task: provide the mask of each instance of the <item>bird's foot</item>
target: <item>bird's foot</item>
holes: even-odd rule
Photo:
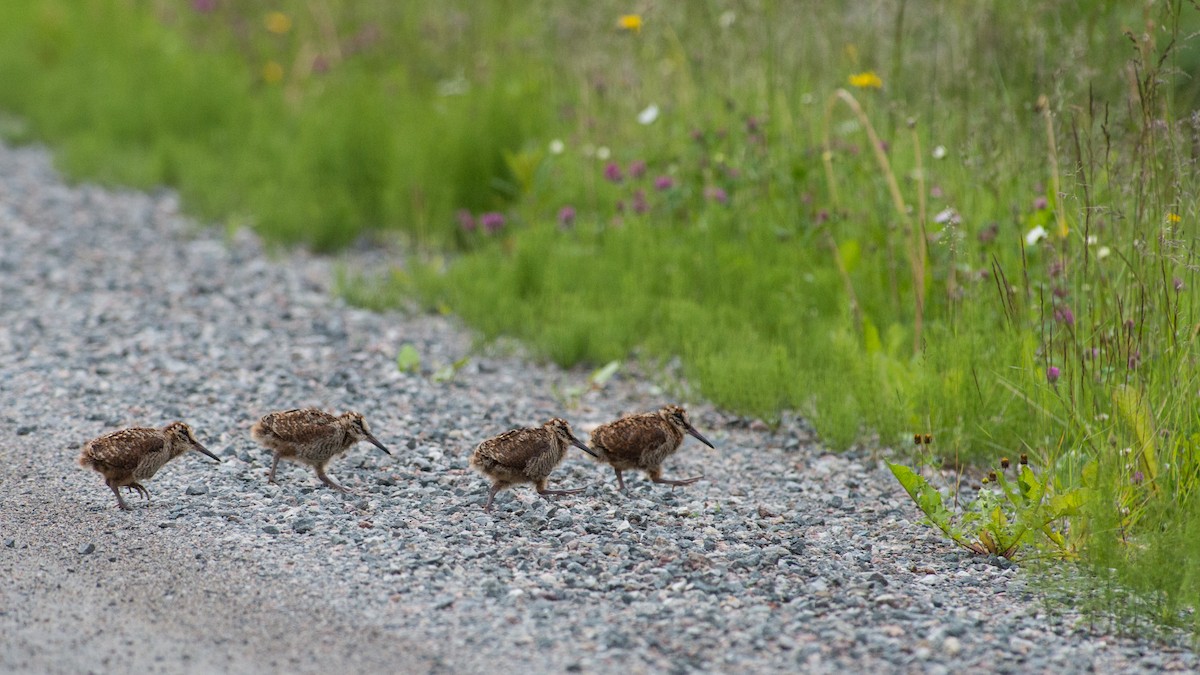
[[[685,486],[694,483],[703,478],[703,476],[694,477],[685,479],[669,479],[661,477],[652,477],[651,480],[656,483],[670,485],[674,487]]]
[[[561,496],[577,494],[585,491],[587,488],[578,488],[576,489],[542,489],[538,490],[538,493],[543,496]]]

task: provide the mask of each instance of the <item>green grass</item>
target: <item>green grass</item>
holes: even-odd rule
[[[930,463],[985,463],[1026,453],[1060,492],[1082,488],[1089,500],[1070,525],[1079,554],[1108,582],[1142,593],[1159,621],[1180,622],[1199,600],[1200,542],[1194,535],[1199,458],[1196,269],[1198,93],[1197,9],[1180,2],[1020,1],[1005,3],[660,3],[648,6],[639,31],[619,29],[620,3],[327,0],[276,3],[25,0],[0,4],[0,82],[0,105],[26,122],[0,124],[12,138],[50,140],[70,175],[135,186],[170,184],[200,216],[250,223],[272,240],[332,248],[391,231],[410,241],[414,257],[388,281],[348,281],[350,296],[376,305],[408,298],[461,315],[487,337],[516,336],[558,363],[679,359],[692,390],[728,409],[769,419],[800,409],[834,448],[862,441],[898,448],[915,433],[935,434]],[[883,88],[855,88],[850,77],[875,71]],[[867,127],[886,145],[881,164]],[[1046,238],[1025,241],[1040,226]]]

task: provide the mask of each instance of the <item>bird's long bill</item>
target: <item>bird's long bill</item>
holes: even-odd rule
[[[687,423],[686,428],[688,433],[709,447],[715,449],[714,445],[691,425]]]
[[[381,450],[386,454],[391,455],[392,453],[379,441],[372,434],[368,434],[366,440]]]
[[[571,443],[585,452],[594,457],[599,458],[597,454],[576,438],[572,437],[571,439]]]
[[[221,462],[222,460],[211,452],[205,447],[199,443],[193,443],[193,447],[198,451],[207,456],[217,461],[217,462]]]

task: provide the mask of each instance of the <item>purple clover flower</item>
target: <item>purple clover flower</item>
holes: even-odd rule
[[[576,212],[575,208],[569,205],[567,205],[560,208],[557,217],[559,225],[564,228],[569,228],[574,224],[576,217]]]
[[[1144,476],[1143,471],[1139,470],[1133,473],[1131,477],[1131,483],[1135,485],[1140,485],[1144,480]]]
[[[488,212],[480,215],[479,222],[484,231],[492,235],[502,229],[505,224],[505,218],[503,214],[496,212]]]
[[[1054,319],[1069,327],[1073,327],[1075,324],[1075,318],[1071,309],[1065,306],[1061,306],[1054,311]]]
[[[654,183],[655,190],[663,191],[670,190],[675,185],[673,178],[667,175],[662,175],[655,178]]]
[[[707,200],[716,202],[720,204],[726,204],[728,201],[728,194],[723,188],[716,186],[710,186],[704,189],[704,196]]]
[[[1182,279],[1176,276],[1173,280],[1173,287],[1176,292],[1180,292],[1184,289],[1185,285]]]
[[[1046,374],[1047,380],[1050,384],[1055,384],[1060,378],[1061,372],[1059,368],[1055,366],[1051,366],[1047,368]]]
[[[646,162],[642,160],[636,160],[631,163],[628,170],[629,174],[632,179],[640,179],[645,175],[647,168]]]
[[[623,176],[620,168],[618,164],[614,162],[610,162],[605,166],[604,173],[605,179],[613,183],[621,183],[623,179]]]
[[[1045,196],[1041,196],[1034,199],[1033,206],[1034,210],[1039,211],[1046,210],[1048,207],[1048,200]]]
[[[193,10],[199,13],[209,13],[215,11],[219,0],[192,0],[192,6]]]
[[[649,209],[649,205],[644,191],[639,189],[634,194],[632,200],[632,208],[635,213],[640,214],[645,214]]]

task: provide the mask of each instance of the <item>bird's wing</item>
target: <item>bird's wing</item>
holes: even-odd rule
[[[494,462],[517,471],[523,471],[531,460],[553,449],[548,434],[542,429],[524,428],[509,431],[481,443],[476,450],[477,454]]]
[[[285,441],[302,443],[312,440],[316,437],[326,435],[328,427],[338,419],[334,416],[321,410],[309,408],[270,413],[260,420],[261,427],[268,432]]]
[[[611,457],[635,461],[647,450],[659,447],[669,439],[657,416],[643,414],[626,417],[598,427],[591,434],[592,444],[602,449]]]
[[[158,430],[147,428],[129,428],[108,434],[89,442],[85,449],[85,454],[99,468],[106,468],[114,470],[131,471],[136,468],[141,458],[147,454],[161,450],[164,444],[163,438]]]

